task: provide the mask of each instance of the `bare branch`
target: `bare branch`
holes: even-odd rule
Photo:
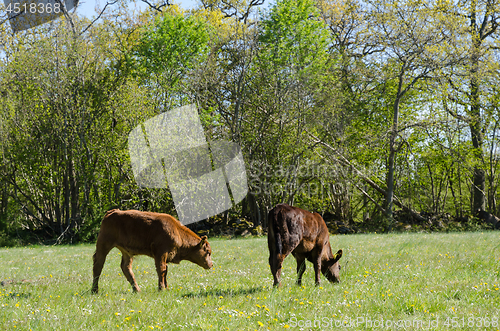
[[[140,0],[142,1],[148,5],[151,8],[161,13],[162,12],[162,8],[167,6],[171,6],[173,4],[168,0],[167,0],[162,4],[158,6],[156,6],[152,4],[146,0]]]
[[[61,0],[56,0],[57,3],[59,3],[60,7],[61,8],[66,19],[69,23],[72,30],[74,36],[76,36],[77,35],[75,26],[74,22],[72,18],[69,14],[66,8],[65,3]]]
[[[382,212],[383,214],[387,216],[387,213],[385,209],[378,203],[365,191],[355,183],[352,184],[365,196],[376,206],[378,210]]]
[[[81,36],[83,34],[98,20],[99,20],[102,15],[105,11],[106,9],[109,5],[113,5],[119,1],[117,0],[116,0],[112,2],[107,2],[103,9],[102,10],[96,18],[82,31],[81,31],[79,35]]]
[[[446,104],[446,100],[443,100],[443,108],[451,115],[457,119],[458,119],[467,123],[470,123],[470,119],[455,112],[449,108],[447,102]],[[448,99],[450,99],[450,100],[458,103],[456,99],[449,95],[448,94]]]
[[[417,127],[425,128],[426,127],[429,125],[434,125],[442,123],[446,123],[443,121],[434,121],[430,122],[421,122],[411,123],[404,126],[397,130],[399,131],[396,132],[400,133],[406,130],[407,129]]]

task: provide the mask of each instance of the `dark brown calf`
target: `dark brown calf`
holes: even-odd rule
[[[274,286],[280,286],[281,271],[283,261],[291,252],[297,261],[298,285],[302,284],[302,276],[306,267],[305,261],[306,259],[313,263],[314,266],[316,286],[320,284],[320,271],[331,282],[340,282],[339,274],[340,272],[340,266],[338,261],[342,255],[342,250],[340,250],[333,256],[329,241],[329,233],[326,224],[320,215],[316,213],[312,213],[302,209],[284,204],[280,204],[273,208],[268,215],[268,245],[270,253],[269,262],[274,280]]]
[[[96,251],[93,257],[94,264],[93,269],[93,280],[92,293],[97,293],[99,278],[108,253],[114,246],[122,252],[121,268],[125,276],[132,286],[134,291],[140,291],[135,279],[132,268],[133,255],[146,255],[154,258],[158,277],[158,287],[160,291],[168,286],[166,280],[168,263],[179,263],[183,260],[191,261],[206,269],[212,268],[211,249],[205,235],[201,238],[170,215],[132,210],[123,211],[115,209],[107,212],[102,221],[96,245]]]

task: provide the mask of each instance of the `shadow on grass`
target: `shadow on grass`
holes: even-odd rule
[[[181,297],[185,298],[189,298],[204,297],[216,296],[233,297],[243,295],[247,295],[256,293],[261,292],[267,288],[261,287],[254,287],[246,289],[242,288],[242,289],[234,289],[221,290],[217,289],[201,290],[197,292],[193,292],[186,294]]]
[[[0,281],[0,286],[3,287],[10,285],[15,285],[30,284],[31,282],[25,279],[21,279],[23,280],[10,280]],[[5,296],[9,298],[24,299],[31,297],[31,293],[17,292],[10,292]]]
[[[8,294],[8,297],[12,299],[26,299],[31,297],[31,293],[23,293],[13,292]]]

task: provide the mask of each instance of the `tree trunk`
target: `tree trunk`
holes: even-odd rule
[[[5,229],[6,225],[7,214],[8,208],[8,184],[6,181],[2,181],[1,184],[2,186],[0,204],[0,230],[1,230]],[[2,171],[3,173],[7,173],[3,170]]]
[[[473,41],[473,46],[471,58],[471,64],[470,101],[470,121],[469,125],[471,133],[471,137],[473,148],[473,155],[476,162],[475,163],[473,173],[472,202],[472,211],[474,212],[479,209],[484,210],[486,201],[485,196],[485,185],[486,177],[484,169],[480,166],[483,164],[483,138],[481,118],[481,110],[479,98],[479,83],[478,79],[479,57],[479,49],[481,42],[480,38],[476,37]],[[475,14],[471,19],[473,23],[472,25],[475,26]]]
[[[398,132],[399,109],[400,101],[402,97],[402,93],[403,79],[405,71],[406,64],[407,63],[403,62],[398,77],[398,88],[393,107],[393,120],[391,132],[390,136],[389,149],[388,172],[387,176],[386,207],[386,214],[388,219],[389,231],[392,229],[393,223],[393,212],[394,186],[395,161],[396,151],[397,151],[396,144],[396,140]]]
[[[255,227],[256,226],[261,225],[261,218],[260,209],[255,197],[252,193],[248,193],[244,201],[245,206],[244,211],[246,208]]]

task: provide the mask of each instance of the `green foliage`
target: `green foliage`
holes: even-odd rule
[[[0,70],[0,78],[9,87],[4,95],[6,102],[0,103],[6,133],[2,146],[5,163],[4,173],[7,184],[12,193],[6,201],[2,201],[2,208],[18,205],[25,214],[25,220],[19,224],[33,231],[41,231],[41,242],[48,237],[57,238],[62,233],[71,234],[76,241],[78,229],[93,225],[100,216],[104,208],[121,203],[120,185],[130,174],[130,168],[125,165],[128,160],[128,153],[124,147],[132,118],[130,108],[136,105],[142,98],[130,98],[131,102],[124,106],[132,86],[123,85],[127,77],[119,76],[112,66],[119,62],[119,50],[108,52],[107,48],[116,46],[116,38],[120,31],[109,31],[96,24],[97,36],[76,38],[65,28],[46,34],[33,34],[29,43],[22,39],[10,41],[19,43],[20,47],[9,47],[7,56]],[[10,212],[8,218],[15,218]],[[140,106],[133,110],[142,110]]]
[[[259,25],[256,48],[248,69],[248,91],[243,97],[244,106],[243,121],[240,133],[245,152],[253,156],[249,160],[250,191],[268,208],[279,202],[293,202],[296,197],[299,203],[314,205],[324,204],[318,201],[313,204],[311,200],[322,199],[321,195],[311,196],[308,182],[314,181],[318,174],[302,176],[296,170],[320,166],[321,162],[314,155],[313,145],[307,138],[307,130],[316,131],[318,118],[325,116],[321,104],[325,96],[328,84],[328,73],[335,63],[327,50],[330,40],[325,24],[319,19],[319,12],[312,1],[278,1]]]
[[[279,0],[271,9],[270,13],[262,22],[262,32],[259,39],[263,47],[263,53],[259,56],[263,56],[272,65],[284,70],[283,75],[297,75],[304,79],[309,75],[313,75],[324,69],[329,58],[328,53],[328,46],[330,42],[330,37],[325,24],[319,18],[319,11],[315,6],[313,0]]]
[[[10,34],[5,23],[0,26],[0,228],[8,237],[27,229],[33,233],[20,239],[52,242],[64,232],[67,241],[93,241],[103,214],[108,208],[131,208],[176,213],[169,190],[150,190],[137,187],[131,169],[127,146],[128,133],[146,120],[176,106],[197,102],[206,137],[210,140],[225,139],[240,144],[245,159],[251,196],[228,213],[233,217],[251,217],[253,222],[265,226],[266,212],[278,202],[290,202],[306,209],[331,212],[338,221],[361,223],[366,217],[380,226],[386,216],[389,170],[394,171],[394,200],[416,212],[463,217],[469,215],[487,194],[487,210],[498,215],[499,158],[497,152],[499,117],[498,62],[494,52],[499,39],[497,25],[493,23],[499,4],[377,0],[279,0],[255,18],[251,13],[258,1],[203,1],[204,7],[184,12],[172,5],[160,13],[149,10],[135,16],[125,13],[123,4],[111,15],[94,23],[83,34],[73,33],[64,18],[28,31]],[[90,22],[74,15],[75,31],[83,31]]]
[[[138,76],[148,82],[153,82],[157,84],[165,90],[173,89],[185,76],[188,72],[205,61],[210,49],[208,43],[210,35],[209,27],[201,20],[193,16],[176,15],[168,13],[165,13],[156,17],[154,22],[145,26],[142,31],[137,44],[132,51],[132,55],[136,58],[137,63],[136,68]]]

